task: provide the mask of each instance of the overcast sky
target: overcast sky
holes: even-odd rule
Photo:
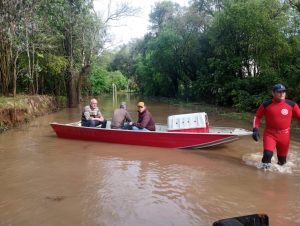
[[[139,16],[135,17],[131,17],[123,19],[114,24],[111,29],[114,39],[114,46],[124,43],[128,43],[131,39],[136,38],[141,38],[147,31],[149,24],[148,20],[150,12],[151,12],[151,8],[156,2],[160,2],[162,0],[112,0],[112,7],[121,2],[126,2],[130,5],[134,7],[141,8],[141,12]],[[95,10],[103,15],[106,15],[105,12],[107,10],[108,0],[94,0]],[[188,0],[172,0],[172,2],[176,2],[182,6],[188,6]]]

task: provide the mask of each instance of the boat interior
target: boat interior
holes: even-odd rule
[[[240,128],[222,127],[209,127],[208,132],[205,133],[218,134],[231,134],[241,136],[247,135],[251,135],[252,133],[252,132],[245,129]],[[168,125],[157,123],[156,124],[156,132],[172,132],[172,130],[169,130],[169,129]],[[81,127],[81,121],[77,121],[79,122],[69,123],[68,125]],[[107,129],[110,129],[111,125],[111,121],[109,119],[107,122]],[[176,131],[173,132],[191,132],[187,130],[186,131],[184,127],[181,131],[176,130]],[[187,129],[189,129],[188,127]]]

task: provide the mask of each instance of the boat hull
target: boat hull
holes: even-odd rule
[[[172,132],[148,131],[150,132],[127,130],[120,130],[108,129],[96,128],[84,127],[68,124],[50,123],[51,127],[53,128],[56,133],[58,137],[63,138],[81,140],[95,141],[104,142],[134,145],[148,146],[170,148],[202,148],[209,147],[225,143],[231,142],[238,139],[240,136],[230,133],[204,133],[182,132]]]

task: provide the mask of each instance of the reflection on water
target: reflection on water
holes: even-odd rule
[[[0,135],[0,225],[123,225],[127,226],[140,225],[201,225],[208,226],[219,219],[264,212],[270,216],[270,226],[300,225],[300,213],[299,178],[300,156],[298,152],[300,144],[292,139],[289,159],[289,165],[283,167],[277,166],[271,171],[258,170],[255,165],[261,160],[262,142],[256,143],[248,136],[236,142],[206,150],[181,150],[70,140],[57,138],[48,124],[53,121],[62,122],[79,121],[81,108],[69,109],[37,119],[32,123]],[[201,106],[193,105],[187,107],[183,105],[173,105],[147,100],[146,103],[157,122],[165,123],[168,115],[201,111]],[[241,127],[249,130],[252,122],[243,122],[225,121],[209,114],[211,125]],[[114,107],[111,98],[99,98],[101,111],[108,119]],[[131,115],[136,117],[136,102],[140,99],[126,96],[118,96],[118,102],[127,101]],[[290,170],[281,170],[285,167]]]

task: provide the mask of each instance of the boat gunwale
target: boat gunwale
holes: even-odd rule
[[[218,129],[222,130],[222,128],[223,128],[227,130],[233,129],[231,130],[239,129],[245,132],[243,133],[245,134],[235,134],[231,132],[224,133],[222,132],[181,132],[175,131],[177,132],[167,131],[141,131],[131,130],[113,129],[109,128],[89,127],[83,127],[78,125],[78,124],[80,121],[79,122],[67,123],[65,123],[67,124],[54,122],[50,123],[50,125],[55,124],[55,125],[66,126],[70,127],[88,129],[96,130],[100,130],[107,131],[105,130],[120,132],[132,132],[137,133],[135,132],[142,133],[161,133],[166,134],[164,133],[171,134],[169,133],[176,134],[203,134],[218,135],[222,135],[241,136],[245,136],[250,135],[253,133],[252,132],[242,128],[226,127],[210,127],[210,129]],[[167,125],[158,123],[155,124],[165,126],[167,127]]]

